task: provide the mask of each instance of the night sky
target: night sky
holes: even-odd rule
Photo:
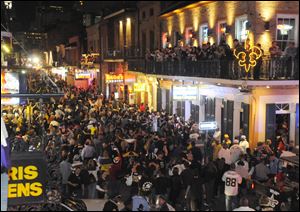
[[[35,7],[39,5],[57,5],[67,7],[72,7],[75,1],[14,1],[13,4],[15,8],[16,17],[16,21],[17,21],[19,26],[21,29],[19,30],[25,30],[29,28],[31,22],[34,20],[35,16]]]
[[[16,20],[18,24],[19,31],[27,30],[30,26],[30,24],[35,18],[35,7],[39,5],[53,5],[62,6],[66,8],[64,9],[71,9],[74,4],[77,1],[13,1],[13,4],[15,8],[16,16]],[[84,1],[85,3],[83,8],[82,8],[84,12],[91,12],[95,13],[99,12],[101,8],[105,10],[108,13],[113,12],[121,8],[122,7],[131,5],[131,6],[136,4],[136,1]]]

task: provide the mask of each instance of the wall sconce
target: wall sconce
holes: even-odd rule
[[[264,25],[265,31],[270,31],[270,22],[268,21],[267,23],[266,21]]]
[[[231,32],[231,27],[230,26],[226,26],[226,31],[225,32],[226,34]]]
[[[249,30],[251,27],[251,23],[248,21],[246,24],[246,30]]]

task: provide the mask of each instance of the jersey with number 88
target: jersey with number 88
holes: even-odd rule
[[[225,195],[230,196],[236,196],[238,193],[238,184],[241,184],[242,182],[242,178],[237,172],[233,171],[228,171],[226,172],[225,172],[222,178],[222,179],[225,183]]]

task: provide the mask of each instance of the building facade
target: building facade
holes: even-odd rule
[[[267,54],[272,41],[276,39],[283,51],[289,41],[294,41],[298,46],[299,16],[299,2],[291,1],[272,1],[268,2],[260,1],[254,1],[250,2],[244,1],[200,1],[166,13],[161,15],[162,29],[162,48],[168,41],[172,46],[177,45],[180,39],[186,44],[197,46],[207,42],[214,43],[219,43],[221,36],[225,33],[227,43],[232,47],[234,38],[244,42],[247,37],[247,31],[249,31],[250,42],[253,44],[260,43]],[[289,29],[287,33],[286,29]]]

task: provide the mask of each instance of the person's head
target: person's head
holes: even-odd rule
[[[248,207],[249,206],[249,202],[247,198],[246,197],[242,197],[240,200],[240,207]]]
[[[228,140],[229,139],[229,135],[227,134],[224,135],[224,140]]]
[[[76,166],[75,169],[75,175],[78,176],[79,176],[81,169],[81,167],[80,166]]]
[[[261,48],[261,44],[259,43],[258,42],[256,46],[259,48]]]
[[[271,145],[272,143],[271,139],[267,139],[265,143],[267,145]]]
[[[238,39],[234,39],[233,43],[234,41],[234,46],[238,45],[239,44],[239,40]]]
[[[175,169],[174,167],[172,172],[174,176],[178,176],[179,174],[179,170],[176,166]]]
[[[277,42],[276,41],[272,41],[272,46],[275,47],[277,46]]]
[[[233,162],[230,166],[230,170],[234,171],[236,167],[234,163]]]

